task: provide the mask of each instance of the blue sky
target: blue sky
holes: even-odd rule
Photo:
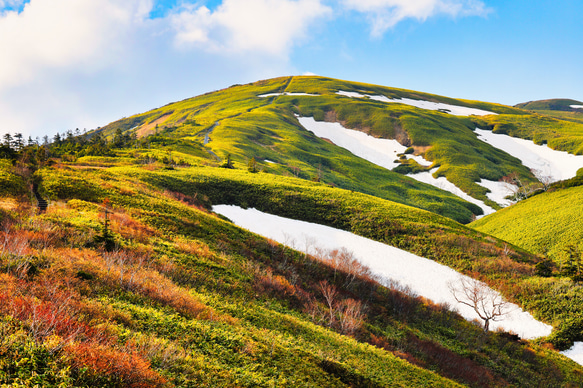
[[[570,98],[583,101],[583,3],[579,0],[532,1],[452,0],[157,0],[0,0],[0,133],[19,132],[35,137],[77,128],[91,129],[129,115],[237,83],[244,83],[282,75],[312,73],[330,77],[410,89],[454,97],[510,104],[548,98]]]

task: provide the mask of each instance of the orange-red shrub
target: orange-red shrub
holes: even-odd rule
[[[137,354],[133,353],[123,352],[109,347],[94,343],[70,343],[64,349],[68,360],[73,368],[80,371],[86,368],[86,373],[92,378],[104,376],[113,381],[117,382],[121,386],[134,388],[149,387],[163,387],[168,381],[150,368],[150,363]]]

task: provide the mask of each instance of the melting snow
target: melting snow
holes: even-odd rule
[[[266,159],[263,161],[270,164],[277,164],[276,162]]]
[[[453,115],[464,116],[475,115],[479,116],[497,114],[492,112],[478,109],[442,103],[438,103],[421,100],[417,100],[405,98],[397,99],[391,99],[382,95],[367,95],[356,92],[337,91],[337,94],[353,98],[369,98],[373,100],[389,103],[399,103],[417,107],[422,109],[442,111]]]
[[[398,154],[404,153],[407,147],[400,144],[397,140],[389,139],[381,139],[373,137],[362,132],[345,128],[339,123],[323,122],[317,121],[311,117],[298,117],[300,124],[309,131],[313,132],[316,136],[330,140],[336,145],[346,149],[355,155],[387,169],[391,170],[401,164],[394,161],[398,158]],[[407,157],[416,160],[420,165],[429,166],[433,163],[420,156],[406,155]]]
[[[570,105],[571,108],[578,109],[583,109],[583,105]]]
[[[328,139],[337,145],[351,152],[355,155],[384,168],[391,170],[400,164],[394,161],[398,158],[397,154],[403,153],[407,148],[394,139],[381,139],[373,137],[361,132],[345,128],[340,123],[320,122],[315,120],[311,117],[298,117],[299,122],[303,127],[312,132],[318,137]],[[484,204],[483,201],[478,200],[468,195],[444,177],[437,178],[433,178],[432,174],[437,170],[434,169],[429,172],[425,172],[414,174],[406,175],[421,182],[429,184],[452,193],[463,199],[478,205],[483,209],[485,215],[495,212],[494,209]],[[407,155],[406,156],[416,161],[421,165],[427,167],[432,165],[432,162],[428,161],[421,156]]]
[[[560,353],[570,358],[576,362],[582,365],[583,365],[583,342],[575,342],[573,346],[569,349]]]
[[[401,285],[410,287],[413,292],[437,303],[447,303],[457,309],[463,317],[469,320],[480,319],[472,309],[456,302],[447,286],[449,282],[458,282],[461,274],[450,268],[433,261],[382,243],[359,236],[352,233],[322,225],[289,219],[261,212],[255,209],[243,209],[236,206],[218,205],[212,207],[214,211],[227,217],[239,226],[293,248],[303,250],[307,248],[338,249],[343,247],[354,253],[355,257],[377,275],[398,281]],[[523,311],[516,305],[511,305],[509,313],[500,321],[491,323],[490,329],[495,331],[498,327],[514,332],[523,338],[534,338],[550,335],[552,327],[536,320],[528,313]]]
[[[437,171],[438,168],[434,168],[428,172],[424,172],[413,174],[408,174],[406,175],[418,181],[429,184],[436,187],[446,191],[450,192],[459,197],[467,201],[475,204],[482,208],[484,215],[493,214],[496,210],[486,205],[484,202],[474,198],[464,192],[459,188],[449,181],[444,177],[433,178],[433,174]]]
[[[501,134],[496,134],[490,131],[477,128],[475,131],[479,139],[521,160],[523,165],[529,168],[537,170],[544,176],[549,176],[553,182],[571,178],[575,176],[578,169],[583,168],[583,155],[575,155],[562,151],[557,151],[550,148],[546,145],[537,145],[532,141],[513,137]]]
[[[504,207],[510,206],[513,202],[505,198],[518,190],[517,186],[513,184],[499,181],[494,181],[483,179],[482,178],[481,182],[476,182],[477,184],[482,186],[490,190],[490,192],[486,194],[489,199],[495,202]]]

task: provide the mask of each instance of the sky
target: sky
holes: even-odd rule
[[[34,138],[78,128],[90,130],[121,118],[214,90],[277,76],[311,74],[415,90],[452,97],[501,103],[510,105],[538,99],[559,98],[583,99],[583,1],[576,0],[212,0],[0,0],[0,133],[20,133]]]

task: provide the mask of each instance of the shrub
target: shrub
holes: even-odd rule
[[[137,354],[124,352],[102,345],[94,343],[73,343],[66,346],[65,351],[69,363],[76,370],[78,379],[83,385],[103,385],[121,387],[131,387],[135,388],[150,387],[163,387],[168,381],[150,368],[150,363]]]

